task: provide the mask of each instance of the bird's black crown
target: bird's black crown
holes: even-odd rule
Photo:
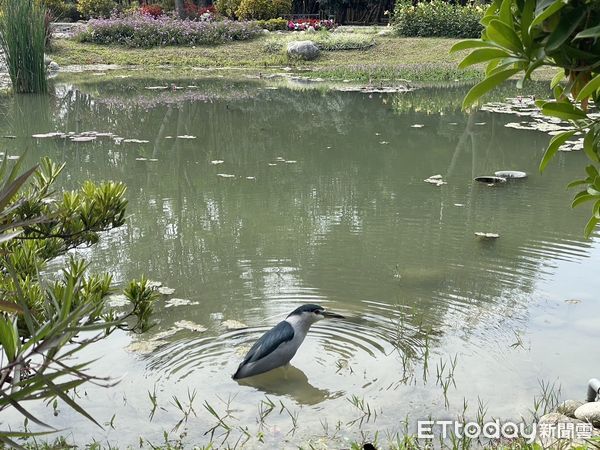
[[[288,317],[295,315],[300,315],[305,312],[311,312],[322,311],[325,309],[324,308],[318,305],[314,304],[306,304],[297,308],[288,315]]]

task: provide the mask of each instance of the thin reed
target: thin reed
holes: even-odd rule
[[[34,0],[2,0],[0,4],[0,45],[4,53],[5,60],[12,83],[14,91],[18,93],[43,93],[47,92],[46,68],[44,58],[44,53],[46,42],[46,33],[45,29],[46,9]]]

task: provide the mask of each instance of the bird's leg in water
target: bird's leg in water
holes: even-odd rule
[[[289,363],[288,363],[283,366],[284,376],[284,380],[288,381],[288,376],[289,370],[291,366]]]

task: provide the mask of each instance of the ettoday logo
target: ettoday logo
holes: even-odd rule
[[[508,439],[506,440],[523,439],[530,444],[537,439],[585,439],[591,437],[593,429],[591,424],[585,423],[577,424],[570,422],[545,423],[528,425],[522,422],[501,421],[497,420],[482,423],[472,422],[462,422],[450,420],[419,420],[417,424],[417,438],[426,440],[440,437],[444,439],[453,437],[461,439],[463,438],[476,439],[482,438],[490,440]]]

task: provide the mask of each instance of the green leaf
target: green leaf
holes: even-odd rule
[[[559,49],[566,40],[571,36],[587,13],[586,8],[582,8],[579,10],[575,10],[565,17],[561,17],[561,21],[550,35],[546,43],[546,50],[549,52]]]
[[[572,104],[565,102],[556,102],[552,101],[543,103],[542,108],[542,114],[549,116],[557,117],[564,120],[579,120],[587,118],[586,113]]]
[[[0,211],[4,209],[10,200],[16,193],[30,176],[34,173],[38,166],[36,165],[20,176],[4,189],[0,193]]]
[[[586,184],[588,184],[587,180],[583,179],[579,179],[581,180],[575,180],[571,182],[567,185],[567,188],[570,188]]]
[[[449,53],[457,52],[463,50],[474,48],[484,48],[497,47],[493,43],[479,39],[466,39],[468,40],[463,40],[453,45],[450,50]]]
[[[531,34],[532,28],[540,24],[549,17],[557,12],[564,7],[568,3],[563,0],[556,0],[552,3],[541,12],[538,11],[536,7],[536,15],[529,28],[529,34]],[[543,1],[539,3],[544,3]]]
[[[540,173],[543,172],[550,161],[556,153],[561,145],[562,145],[571,137],[575,134],[576,130],[571,130],[559,134],[553,137],[550,142],[544,154],[540,163],[539,168]]]
[[[512,14],[512,8],[513,0],[503,0],[500,7],[499,13],[498,15],[501,21],[505,23],[511,27],[514,27],[514,24]]]
[[[590,194],[586,191],[582,191],[575,196],[572,202],[571,207],[574,208],[579,205],[588,201],[596,200],[595,196]]]
[[[596,25],[598,26],[591,27],[584,30],[578,33],[573,39],[574,40],[578,39],[591,38],[596,38],[600,36],[600,25]]]
[[[472,87],[464,98],[462,107],[465,109],[474,103],[486,93],[520,71],[520,69],[508,69],[501,72],[496,73],[488,77]]]
[[[599,163],[600,159],[596,150],[597,144],[596,146],[596,141],[597,135],[594,129],[590,129],[585,135],[583,143],[583,147],[584,151],[590,160],[594,162]]]
[[[551,81],[551,82],[550,86],[552,90],[556,86],[565,78],[565,74],[563,69],[560,69],[554,76]]]
[[[536,2],[535,0],[525,0],[521,15],[521,37],[524,43],[526,48],[531,47],[532,40],[529,28],[533,19]]]
[[[589,97],[596,91],[600,89],[600,73],[593,78],[582,88],[577,97],[576,101],[581,101]]]
[[[504,58],[511,56],[507,52],[501,49],[497,48],[483,48],[474,50],[462,60],[458,66],[461,69],[465,68],[472,65],[485,62],[496,59]]]
[[[508,49],[515,53],[520,54],[523,52],[522,43],[520,39],[512,27],[497,19],[491,20],[486,30],[488,38],[492,41],[507,49]]]
[[[585,237],[588,238],[590,237],[594,229],[600,220],[594,216],[592,216],[589,220],[585,227],[584,232]]]

